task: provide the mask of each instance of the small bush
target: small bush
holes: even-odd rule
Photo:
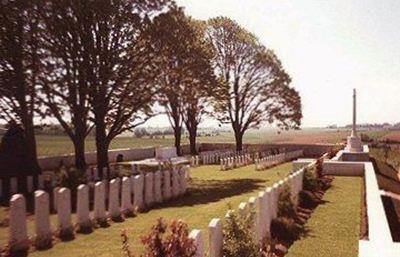
[[[223,235],[224,239],[223,246],[223,257],[258,257],[260,253],[260,248],[255,239],[255,235],[253,231],[254,221],[254,212],[250,212],[244,219],[239,218],[234,212],[231,212],[229,216],[226,220],[226,224],[224,226]]]
[[[296,213],[295,206],[292,200],[291,195],[291,191],[289,185],[285,185],[283,191],[279,194],[278,205],[278,216],[293,218],[297,216]]]
[[[303,177],[303,189],[305,190],[314,192],[320,190],[320,186],[317,179],[316,175],[313,169],[309,168],[305,168],[305,171]]]
[[[303,229],[301,225],[297,224],[293,219],[285,217],[278,217],[271,222],[271,236],[281,242],[290,243],[298,239],[302,233]]]
[[[157,222],[157,224],[152,227],[152,230],[149,235],[141,237],[141,241],[145,246],[146,250],[145,257],[173,257],[177,256],[182,257],[191,257],[195,256],[196,252],[196,247],[193,240],[189,238],[188,226],[181,221],[173,221],[169,227],[170,232],[167,236],[166,234],[168,227],[164,221],[160,218]]]
[[[74,190],[81,184],[85,184],[86,182],[86,176],[84,172],[74,168],[68,168],[62,167],[58,173],[59,180],[60,182],[60,186],[70,188],[68,189]]]
[[[312,192],[303,190],[299,193],[299,206],[308,209],[313,209],[317,207],[317,206],[320,202],[319,200]]]

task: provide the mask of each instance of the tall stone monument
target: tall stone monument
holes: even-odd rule
[[[351,136],[350,135],[347,139],[347,143],[346,150],[354,153],[363,152],[363,148],[361,140],[357,135],[356,126],[356,89],[353,89],[353,120]]]

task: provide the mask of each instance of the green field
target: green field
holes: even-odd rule
[[[299,130],[283,131],[279,133],[274,130],[251,130],[246,133],[244,137],[244,143],[288,143],[303,144],[326,143],[340,143],[345,141],[350,132],[344,130],[312,129],[307,129]],[[70,153],[74,151],[72,143],[67,136],[53,136],[37,135],[37,147],[39,156],[52,156]],[[125,136],[121,136],[114,139],[111,144],[110,149],[127,148],[132,148],[152,146],[170,146],[174,144],[174,140],[172,136],[167,136],[164,138],[138,138]],[[197,138],[197,142],[202,143],[235,143],[234,136],[231,132],[224,132],[216,136],[202,136]],[[367,131],[363,133],[368,135],[370,138],[377,139],[387,134],[389,131]],[[95,151],[95,140],[93,136],[89,136],[86,141],[86,151]],[[182,136],[182,144],[188,144],[188,139]]]
[[[112,223],[110,227],[98,229],[89,235],[78,235],[76,239],[72,241],[64,243],[58,243],[50,250],[33,252],[29,255],[41,257],[52,256],[64,257],[62,256],[86,257],[91,256],[101,257],[122,256],[121,247],[120,233],[122,229],[126,229],[130,238],[132,248],[136,254],[142,252],[142,247],[139,241],[139,236],[148,233],[151,227],[155,222],[157,218],[162,217],[168,220],[177,219],[181,219],[188,223],[191,228],[198,228],[204,231],[204,240],[207,241],[208,236],[207,231],[207,227],[212,218],[223,218],[228,209],[228,204],[230,204],[235,208],[243,201],[248,201],[249,197],[254,196],[261,190],[286,176],[291,169],[291,164],[287,163],[264,171],[260,171],[256,172],[253,165],[248,166],[233,170],[220,173],[218,165],[208,166],[202,166],[191,170],[192,181],[189,188],[188,193],[185,197],[151,210],[147,213],[140,214],[136,217],[127,219],[124,223]],[[3,227],[0,231],[0,242],[4,246],[7,236],[7,229]],[[33,233],[33,224],[31,216],[28,227],[31,235]],[[56,224],[55,215],[52,216],[52,224]]]
[[[362,183],[362,179],[353,177],[336,177],[333,182],[332,187],[326,193],[323,199],[325,203],[319,205],[306,224],[306,235],[301,239],[295,242],[289,249],[288,257],[330,257],[334,256],[341,257],[358,257],[358,247],[360,219],[360,210],[361,196],[360,192]]]
[[[304,129],[306,130],[292,131],[286,131],[279,133],[276,131],[270,130],[250,131],[244,135],[244,143],[334,143],[343,142],[349,133],[348,131],[340,131],[316,129]],[[72,144],[68,137],[64,136],[53,136],[37,135],[37,147],[39,156],[52,156],[70,153],[73,153],[74,149]],[[126,137],[118,137],[112,141],[110,148],[112,149],[123,148],[131,148],[151,146],[170,146],[174,144],[174,140],[172,136],[168,136],[164,138],[138,138],[124,136]],[[207,136],[198,137],[197,141],[200,143],[230,143],[235,143],[233,133],[225,132],[217,136]],[[88,137],[85,146],[86,151],[95,151],[95,142],[94,137]],[[184,137],[182,139],[182,144],[188,144],[188,139]]]

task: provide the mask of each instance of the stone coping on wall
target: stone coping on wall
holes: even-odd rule
[[[359,257],[395,257],[400,255],[400,244],[393,241],[381,196],[374,168],[372,162],[352,162],[330,161],[325,161],[323,164],[323,173],[327,175],[342,176],[359,176],[364,177],[365,185],[365,191],[368,225],[368,240],[359,240]]]

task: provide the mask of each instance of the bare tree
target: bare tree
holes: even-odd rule
[[[10,122],[21,124],[24,130],[25,137],[27,144],[26,150],[28,158],[26,165],[35,172],[40,171],[37,159],[36,142],[34,130],[34,119],[36,111],[38,108],[36,88],[37,81],[40,70],[40,64],[38,60],[38,44],[37,40],[38,24],[38,20],[36,16],[36,5],[34,1],[13,1],[1,1],[0,6],[0,119]]]
[[[195,141],[198,125],[204,112],[205,101],[204,100],[210,92],[208,90],[215,80],[211,65],[212,51],[211,45],[207,43],[204,37],[204,32],[201,22],[197,22],[186,16],[180,8],[173,8],[168,12],[157,17],[154,21],[152,31],[154,48],[160,60],[161,72],[158,81],[161,86],[161,90],[159,96],[159,102],[165,109],[174,132],[175,142],[175,146],[177,150],[177,154],[180,155],[181,136],[183,123],[186,123],[190,136],[192,154],[195,153]]]
[[[282,129],[298,128],[302,117],[301,108],[301,100],[297,91],[289,86],[291,79],[282,67],[281,63],[274,53],[263,46],[255,36],[228,18],[219,17],[208,20],[208,34],[216,52],[214,61],[216,75],[224,83],[220,89],[219,99],[214,102],[216,117],[221,123],[230,123],[234,131],[237,151],[242,150],[243,136],[248,129],[258,127],[264,122],[274,123]]]

